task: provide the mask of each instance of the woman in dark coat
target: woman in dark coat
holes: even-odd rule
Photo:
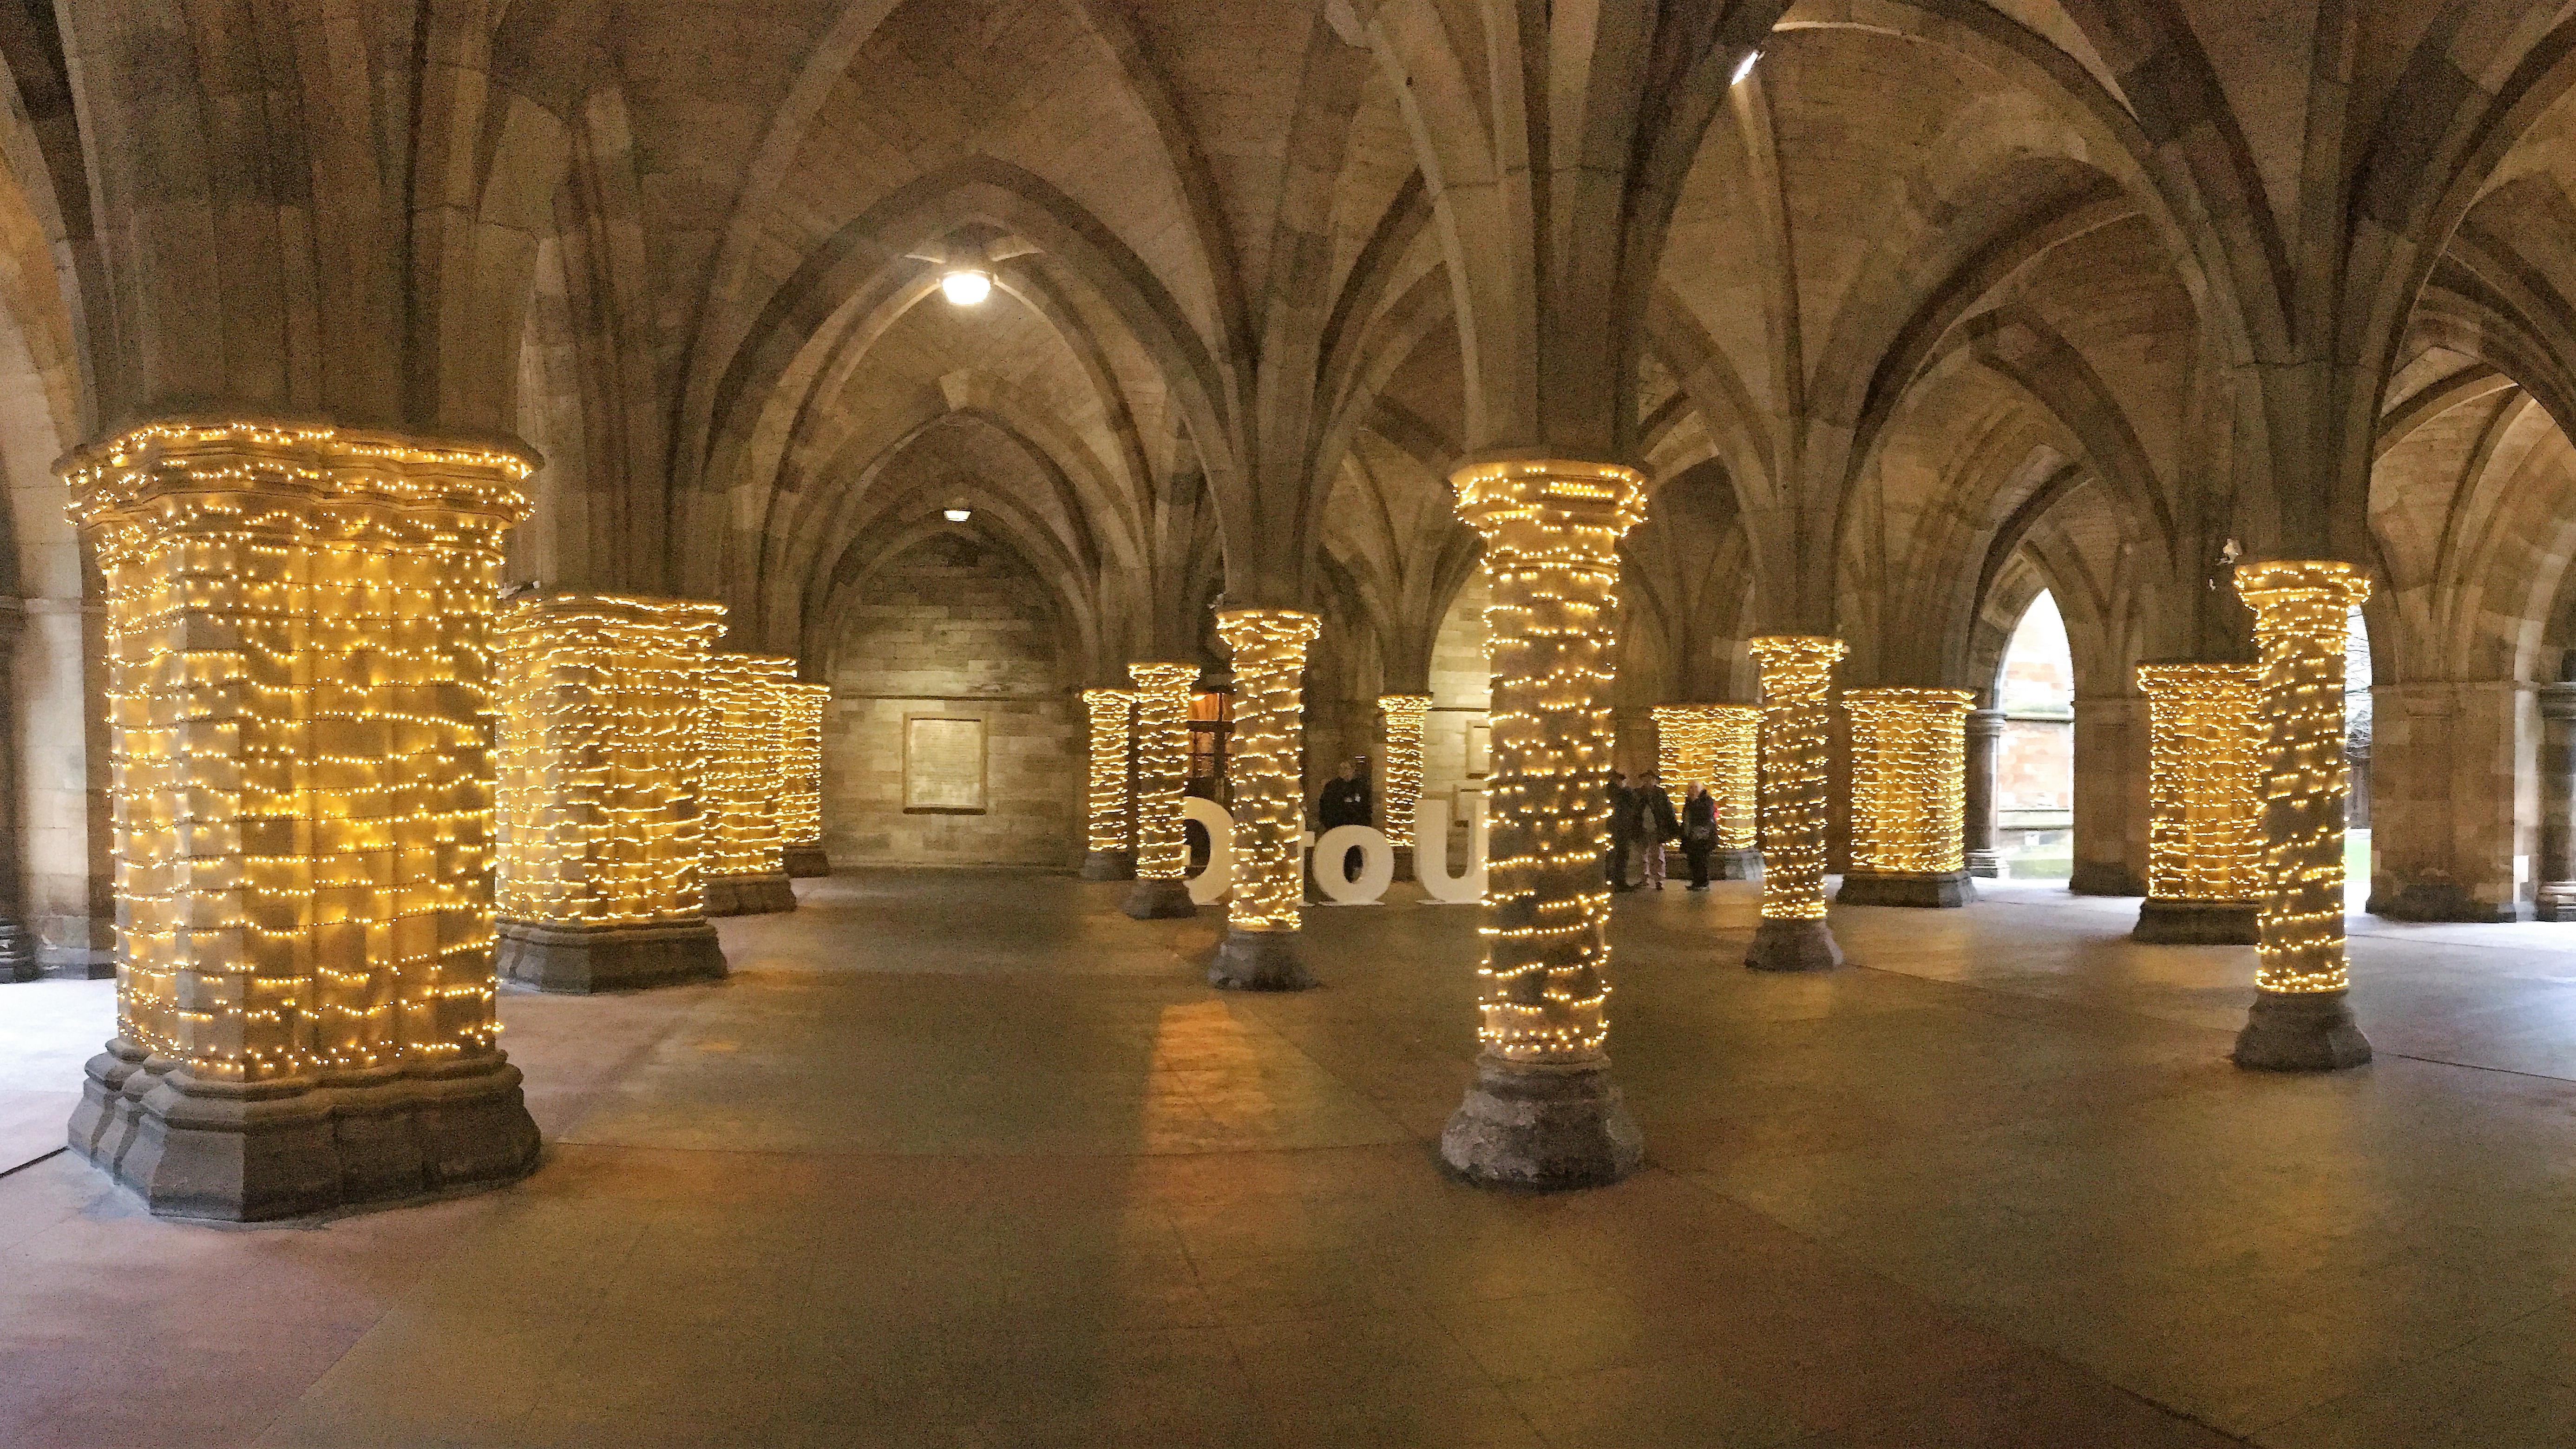
[[[1681,815],[1681,841],[1689,863],[1691,878],[1689,889],[1703,892],[1708,886],[1710,860],[1716,837],[1716,808],[1714,799],[1701,783],[1693,782],[1689,787]]]

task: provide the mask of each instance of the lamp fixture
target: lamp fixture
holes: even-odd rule
[[[1752,72],[1761,53],[1759,49],[1749,51],[1737,64],[1730,77],[1730,86],[1742,83]]]
[[[940,288],[947,301],[955,306],[970,307],[981,305],[989,296],[992,289],[992,280],[989,274],[979,269],[961,267],[947,272],[941,277]]]
[[[951,506],[943,509],[943,517],[952,524],[962,524],[968,521],[972,515],[971,510],[964,506]]]

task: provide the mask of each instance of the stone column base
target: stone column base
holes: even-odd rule
[[[2542,884],[2538,889],[2533,919],[2548,922],[2576,921],[2576,882],[2551,882]]]
[[[1136,874],[1133,852],[1119,851],[1091,851],[1086,856],[1080,869],[1080,878],[1085,881],[1104,882],[1132,880]]]
[[[1713,880],[1756,880],[1762,877],[1762,863],[1759,851],[1752,849],[1721,849],[1712,851],[1710,858],[1710,875]]]
[[[1122,905],[1123,913],[1134,919],[1166,919],[1194,917],[1197,913],[1196,903],[1192,901],[1186,881],[1178,878],[1155,879],[1137,878]]]
[[[2070,876],[2068,889],[2071,893],[2119,897],[2144,897],[2148,892],[2142,879],[2126,865],[2118,862],[2076,862]]]
[[[1443,1130],[1440,1155],[1448,1166],[1463,1176],[1481,1183],[1543,1189],[1579,1188],[1613,1183],[1632,1173],[1642,1162],[1642,1137],[1603,1061],[1566,1065],[1515,1062],[1480,1054],[1475,1082]]]
[[[2259,943],[2258,904],[2254,902],[2162,898],[2150,897],[2143,900],[2132,939],[2151,944],[2249,945]]]
[[[1983,878],[2000,878],[2002,874],[2002,858],[2000,852],[1989,850],[1968,850],[1964,856],[1964,867],[1969,876]]]
[[[2258,992],[2231,1056],[2239,1067],[2278,1071],[2326,1071],[2358,1066],[2371,1060],[2371,1047],[2359,1029],[2342,990],[2312,993]]]
[[[1828,971],[1842,966],[1844,957],[1826,919],[1762,919],[1753,938],[1744,963],[1749,969],[1782,972]]]
[[[1409,844],[1396,844],[1391,842],[1390,847],[1393,863],[1391,881],[1396,882],[1412,882],[1416,880],[1413,857],[1414,847]]]
[[[71,1121],[70,1146],[142,1197],[154,1214],[236,1221],[270,1220],[445,1191],[495,1186],[522,1177],[537,1164],[539,1136],[523,1102],[520,1072],[499,1053],[430,1067],[359,1073],[329,1080],[244,1084],[204,1081],[160,1059],[133,1060],[130,1046],[116,1045],[90,1062],[84,1100]]]
[[[1230,926],[1209,968],[1209,985],[1225,989],[1275,991],[1304,990],[1317,984],[1303,961],[1300,932],[1293,930],[1256,931]]]
[[[1917,908],[1959,908],[1977,899],[1977,892],[1967,872],[1920,873],[1912,872],[1884,872],[1847,869],[1836,897],[1837,904]]]
[[[2419,878],[2403,882],[2393,892],[2374,885],[2364,909],[2370,914],[2393,920],[2452,923],[2507,923],[2536,917],[2536,908],[2526,908],[2517,902],[2484,902],[2453,881]],[[2533,909],[2533,915],[2524,915],[2525,909]]]
[[[549,992],[582,993],[648,988],[696,979],[722,979],[728,971],[714,927],[702,920],[635,925],[571,927],[507,920],[496,922],[496,965],[501,978]]]
[[[33,937],[24,927],[12,922],[0,920],[0,983],[35,981],[40,975]]]
[[[704,915],[709,918],[792,911],[798,906],[788,875],[781,873],[754,876],[710,877],[703,882]]]
[[[831,867],[823,846],[816,844],[791,845],[784,848],[784,872],[791,878],[797,879],[826,877],[831,874]]]

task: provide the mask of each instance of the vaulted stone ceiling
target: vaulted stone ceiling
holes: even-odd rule
[[[1980,627],[2011,578],[2045,581],[2110,681],[2138,658],[2241,650],[2245,622],[2215,578],[2223,545],[2356,556],[2383,575],[2392,678],[2455,667],[2550,675],[2562,650],[2576,275],[2566,28],[2554,7],[2503,0],[2248,8],[2216,0],[1475,5],[1463,0],[758,0],[524,0],[469,9],[249,16],[85,0],[15,9],[0,42],[20,104],[7,138],[0,271],[12,308],[14,571],[64,543],[42,464],[113,419],[207,403],[524,434],[553,459],[515,565],[527,575],[723,597],[741,642],[810,651],[850,592],[954,503],[1047,586],[1092,672],[1201,645],[1211,595],[1318,606],[1388,688],[1417,677],[1474,546],[1446,511],[1444,476],[1462,456],[1500,446],[1618,454],[1697,491],[1632,548],[1636,678],[1732,689],[1744,633],[1793,628],[1851,638],[1851,683],[1977,682]],[[997,294],[974,310],[941,302],[935,278],[958,263],[990,265]],[[1669,538],[1696,528],[1713,541],[1679,578]]]

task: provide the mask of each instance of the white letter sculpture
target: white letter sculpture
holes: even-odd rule
[[[1341,905],[1376,904],[1393,880],[1394,859],[1391,844],[1383,833],[1369,826],[1345,825],[1328,830],[1312,845],[1315,883],[1331,903]],[[1362,852],[1362,866],[1356,878],[1343,874],[1348,852],[1354,848]]]
[[[1415,873],[1429,904],[1479,904],[1486,888],[1487,820],[1481,793],[1469,823],[1469,839],[1465,869],[1454,877],[1447,873],[1449,812],[1447,802],[1436,796],[1423,796],[1417,804],[1414,837]]]
[[[1198,874],[1187,879],[1189,895],[1194,904],[1205,905],[1226,896],[1231,888],[1231,846],[1234,823],[1228,813],[1214,802],[1197,796],[1184,796],[1180,813],[1185,822],[1195,821],[1206,831],[1209,841],[1207,864]]]

